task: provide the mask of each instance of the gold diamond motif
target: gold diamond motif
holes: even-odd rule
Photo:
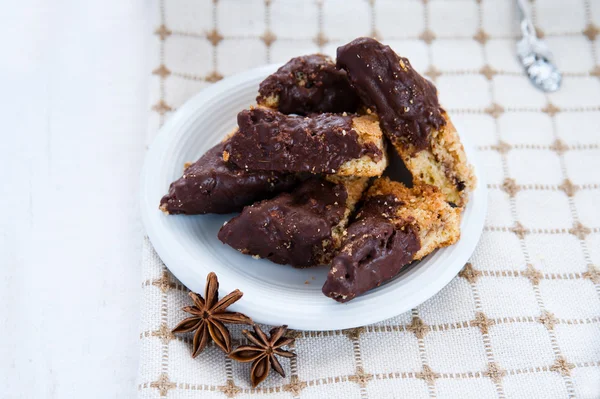
[[[521,223],[517,221],[513,227],[509,228],[509,232],[510,231],[516,234],[520,239],[524,239],[525,235],[530,231],[524,227]]]
[[[271,31],[268,30],[260,37],[267,47],[269,47],[271,46],[273,42],[275,42],[277,38]]]
[[[426,72],[425,70],[425,75],[427,75],[432,81],[436,81],[437,78],[442,74],[434,65],[430,65],[430,66]]]
[[[492,80],[493,78],[496,74],[497,73],[495,69],[494,69],[490,66],[486,64],[486,65],[481,68],[479,72],[486,77],[487,80]]]
[[[359,339],[361,334],[365,331],[365,327],[357,327],[359,328],[354,328],[343,330],[342,333],[352,340],[357,340]]]
[[[583,32],[583,33],[590,41],[594,41],[600,32],[600,28],[599,30],[594,24],[588,24],[586,28]]]
[[[303,338],[303,334],[302,331],[288,329],[286,333],[285,334],[286,337],[291,338],[295,340],[301,338]]]
[[[543,39],[545,36],[545,32],[540,28],[536,26],[534,29],[535,29],[536,34],[539,39]]]
[[[557,113],[561,111],[560,108],[557,107],[551,103],[548,103],[546,107],[542,108],[541,111],[548,114],[548,115],[552,117],[553,116]]]
[[[373,374],[371,374],[365,373],[362,367],[357,367],[357,371],[356,374],[348,377],[348,380],[357,383],[362,387],[364,388],[367,386],[368,382],[374,378]]]
[[[495,103],[492,104],[492,105],[484,110],[484,112],[490,115],[495,118],[499,118],[504,112],[505,111],[503,107]]]
[[[525,271],[520,272],[521,275],[529,279],[533,285],[537,285],[539,284],[540,280],[544,278],[542,273],[533,267],[533,265],[529,264],[528,264]]]
[[[482,334],[488,334],[489,330],[489,327],[496,324],[495,320],[488,319],[483,312],[477,312],[475,316],[475,319],[470,321],[470,326],[479,328]]]
[[[500,140],[497,145],[493,146],[493,148],[502,154],[505,154],[509,152],[512,148],[512,146],[504,141]]]
[[[565,180],[559,187],[559,189],[565,192],[569,197],[573,197],[574,195],[578,190],[578,186],[574,185],[570,180],[571,179],[565,179]]]
[[[420,379],[423,379],[429,385],[434,385],[436,379],[440,378],[440,374],[438,373],[433,372],[431,368],[427,365],[423,365],[423,371],[416,373],[416,377]]]
[[[570,370],[576,367],[573,363],[568,363],[564,357],[560,356],[550,368],[551,371],[557,372],[564,376],[570,376]]]
[[[323,32],[319,32],[317,36],[315,37],[314,42],[320,47],[324,47],[329,41],[328,39]]]
[[[159,67],[152,71],[152,74],[160,76],[161,78],[165,78],[168,77],[171,73],[171,71],[162,64]]]
[[[283,386],[283,390],[287,392],[291,392],[294,396],[299,396],[301,391],[305,388],[307,387],[307,383],[303,381],[299,381],[299,380],[298,376],[292,374],[290,383]]]
[[[221,392],[225,394],[226,397],[231,398],[235,397],[237,394],[241,392],[241,388],[237,387],[233,381],[232,380],[228,380],[224,386],[219,386],[217,387]]]
[[[459,277],[465,278],[469,283],[475,283],[477,280],[481,275],[481,271],[474,269],[471,263],[467,263],[464,267],[459,273]]]
[[[542,311],[540,316],[535,319],[542,324],[549,330],[553,330],[554,326],[560,321],[554,316],[554,314],[545,310],[543,311]]]
[[[419,317],[413,317],[411,324],[407,326],[407,330],[413,332],[416,336],[417,338],[421,339],[430,331],[430,327],[423,322]]]
[[[216,46],[223,40],[223,36],[215,29],[211,31],[206,33],[206,37],[209,42],[214,46]]]
[[[164,345],[168,344],[171,340],[175,339],[175,336],[167,326],[166,323],[161,323],[160,328],[157,330],[151,332],[151,336],[158,337],[159,337]]]
[[[574,235],[580,239],[580,240],[584,240],[585,239],[587,235],[591,233],[591,229],[583,225],[581,222],[578,221],[574,223],[573,228],[569,229],[569,233]]]
[[[514,197],[519,191],[520,189],[516,183],[515,179],[511,178],[506,178],[503,183],[502,186],[503,191],[505,191],[510,197]]]
[[[489,378],[495,383],[497,384],[501,382],[502,378],[506,375],[506,371],[501,369],[497,364],[492,362],[488,364],[488,368],[487,369],[484,373],[485,376]]]
[[[419,35],[419,38],[428,44],[430,44],[434,41],[436,37],[434,33],[430,30],[428,29]]]
[[[223,79],[223,76],[216,71],[214,71],[205,77],[206,82],[213,83],[219,81]]]
[[[595,284],[600,284],[600,270],[593,265],[589,264],[588,267],[588,271],[587,271],[583,273],[583,277],[590,280]]]
[[[165,25],[160,25],[160,27],[156,29],[154,33],[158,35],[160,38],[160,40],[164,40],[172,34],[172,31],[168,29]]]
[[[165,293],[170,289],[168,288],[172,288],[176,285],[171,281],[169,272],[165,270],[164,270],[160,278],[156,280],[152,281],[152,285],[158,287],[164,293]]]
[[[163,115],[167,112],[172,111],[172,108],[161,99],[158,103],[153,106],[152,109],[157,112],[161,115]]]
[[[555,151],[559,154],[561,154],[567,151],[569,148],[562,140],[558,139],[554,141],[554,142],[550,147],[551,150]]]
[[[490,37],[486,32],[481,29],[473,36],[473,39],[483,45],[485,45],[489,39]]]
[[[165,372],[161,373],[158,380],[153,382],[151,382],[150,387],[158,389],[161,397],[167,396],[169,390],[172,389],[176,388],[176,384],[175,383],[170,381],[168,376]]]

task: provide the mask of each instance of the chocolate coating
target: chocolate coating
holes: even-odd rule
[[[243,253],[258,256],[280,264],[290,264],[296,267],[305,267],[317,265],[333,250],[332,228],[338,224],[344,216],[347,193],[343,184],[336,184],[316,178],[311,178],[300,185],[291,193],[283,193],[273,199],[267,200],[245,207],[241,214],[233,218],[220,229],[218,236],[220,240]]]
[[[343,163],[367,154],[377,161],[383,154],[375,145],[361,145],[356,131],[352,129],[352,117],[334,114],[318,114],[308,117],[285,115],[279,112],[262,108],[241,111],[238,115],[238,131],[227,143],[224,148],[229,154],[230,160],[240,167],[251,170],[267,170],[291,172],[335,173]]]
[[[322,290],[324,294],[340,302],[346,302],[378,286],[397,275],[404,266],[412,262],[414,256],[421,247],[417,233],[411,224],[398,225],[391,222],[391,218],[402,204],[393,194],[371,197],[366,201],[356,219],[348,229],[348,235],[344,242],[340,251],[333,260],[331,269]]]
[[[170,185],[168,194],[161,199],[161,209],[165,210],[172,214],[198,214],[217,213],[221,214],[239,211],[245,206],[259,200],[269,198],[281,192],[293,188],[298,182],[297,175],[265,171],[244,171],[233,164],[225,162],[222,156],[224,143],[219,143],[208,151],[197,161],[185,169],[183,176]]]
[[[293,58],[265,80],[259,86],[259,95],[256,100],[260,104],[265,104],[269,96],[278,96],[278,110],[283,113],[305,115],[312,113],[327,113],[355,112],[361,102],[351,87],[344,71],[337,70],[332,60],[321,53]]]
[[[364,104],[375,109],[379,116],[382,129],[394,143],[412,144],[417,151],[428,148],[431,129],[437,129],[446,124],[439,103],[435,86],[416,72],[406,58],[399,57],[389,46],[384,45],[373,39],[364,37],[357,39],[337,49],[337,67],[346,70],[351,83],[358,93]]]

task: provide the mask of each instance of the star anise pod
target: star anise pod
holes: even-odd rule
[[[285,377],[285,373],[276,356],[277,355],[288,358],[295,357],[294,353],[281,349],[281,347],[291,344],[294,339],[284,337],[287,327],[286,325],[274,328],[270,330],[270,338],[262,331],[258,325],[253,325],[254,333],[244,329],[242,332],[254,345],[242,345],[232,351],[228,356],[233,359],[239,362],[253,362],[251,369],[251,383],[254,388],[263,381],[269,374],[271,367],[283,377]]]
[[[243,295],[242,291],[235,290],[218,301],[218,280],[216,274],[212,272],[207,276],[204,298],[198,294],[192,292],[188,293],[194,302],[194,306],[186,306],[181,309],[193,316],[181,321],[172,331],[174,333],[183,333],[194,331],[192,350],[192,357],[195,357],[204,350],[207,345],[210,338],[214,341],[217,346],[227,353],[231,352],[231,340],[230,333],[223,323],[234,324],[253,324],[252,320],[241,313],[226,311],[227,308],[240,299]]]

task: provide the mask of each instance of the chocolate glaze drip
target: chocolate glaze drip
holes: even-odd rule
[[[394,143],[412,144],[417,151],[428,148],[431,129],[438,129],[445,124],[435,86],[416,72],[406,58],[399,57],[392,49],[371,38],[359,38],[337,49],[337,67],[345,70],[348,74],[351,83],[358,93],[364,104],[375,109],[379,116],[382,129]]]
[[[333,259],[332,266],[322,290],[324,294],[340,302],[346,302],[378,286],[397,275],[404,266],[412,262],[414,254],[420,249],[420,241],[414,227],[408,223],[398,225],[391,221],[398,208],[404,204],[391,194],[377,196],[367,199],[356,219],[348,229],[348,235],[338,255]]]
[[[264,104],[266,98],[272,95],[278,95],[279,99],[278,110],[283,113],[305,115],[312,113],[319,113],[330,112],[334,113],[349,112],[355,112],[360,104],[359,98],[350,86],[345,72],[336,69],[332,60],[327,56],[320,54],[315,54],[294,58],[264,80],[260,85],[257,103]]]
[[[377,160],[381,159],[382,153],[375,145],[361,145],[358,140],[358,134],[352,127],[353,116],[347,116],[332,114],[318,114],[308,117],[285,115],[279,112],[262,108],[241,111],[238,115],[238,131],[223,148],[229,153],[230,160],[242,168],[253,170],[269,170],[291,172],[336,173],[340,166],[347,161],[368,155]]]
[[[170,185],[168,194],[161,199],[161,208],[172,214],[198,214],[217,213],[221,214],[241,211],[243,207],[256,201],[269,198],[281,192],[292,188],[297,184],[298,179],[295,174],[289,174],[265,171],[245,171],[232,164],[224,161],[222,155],[224,143],[219,143],[204,154],[201,158],[186,169],[182,177]]]
[[[344,214],[347,194],[344,186],[315,178],[311,178],[303,183],[291,193],[283,193],[272,199],[263,201],[246,207],[239,216],[234,217],[220,229],[218,236],[220,240],[243,253],[258,256],[280,264],[290,264],[296,267],[305,267],[317,265],[326,253],[333,251],[332,228],[340,222]]]

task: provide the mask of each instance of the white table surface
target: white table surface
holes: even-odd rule
[[[5,2],[0,13],[0,46],[3,54],[0,63],[1,110],[2,120],[0,152],[0,205],[3,211],[0,225],[0,398],[63,398],[134,397],[138,355],[138,332],[140,281],[140,250],[142,234],[138,211],[139,174],[143,158],[148,110],[148,41],[151,37],[149,15],[152,4],[144,0],[89,2],[75,1],[53,2],[39,1]]]

